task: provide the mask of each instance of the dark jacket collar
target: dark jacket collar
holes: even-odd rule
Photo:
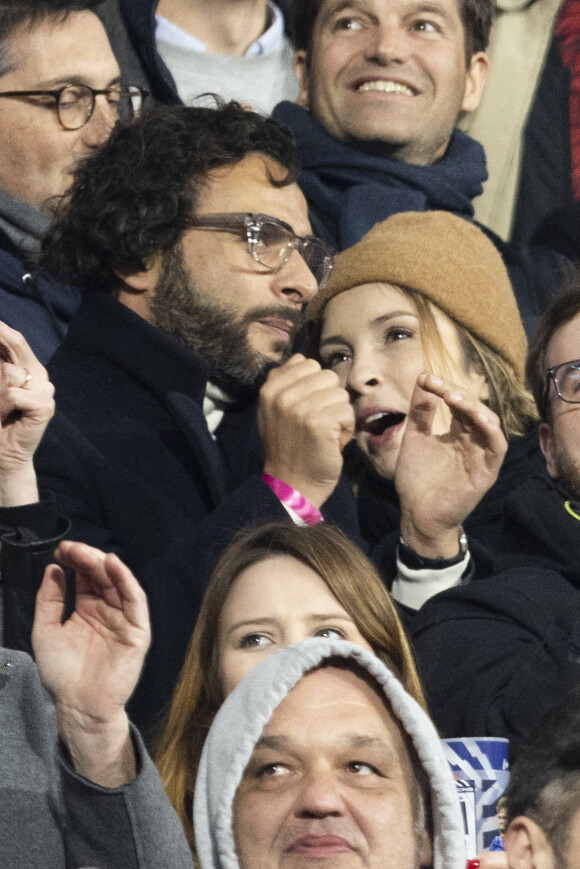
[[[133,47],[141,62],[147,77],[151,92],[156,101],[164,104],[177,105],[181,104],[172,75],[157,50],[155,37],[156,29],[155,11],[159,0],[119,0],[119,8]]]
[[[205,366],[201,359],[170,336],[147,322],[113,297],[103,293],[93,292],[85,295],[77,313],[71,322],[65,343],[67,348],[76,349],[84,354],[94,353],[109,359],[118,367],[128,372],[156,395],[165,396],[171,393],[179,393],[191,396],[198,404],[202,405],[207,377]]]

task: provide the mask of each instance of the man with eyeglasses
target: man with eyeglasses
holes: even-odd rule
[[[101,144],[119,120],[129,120],[139,111],[144,94],[138,87],[122,85],[119,68],[102,24],[92,9],[97,3],[83,0],[0,0],[0,318],[25,334],[40,359],[46,362],[63,338],[67,325],[80,300],[79,290],[39,276],[34,257],[49,223],[51,199],[64,193],[71,183],[76,163]]]
[[[83,302],[48,369],[57,393],[57,414],[39,448],[36,464],[41,486],[55,493],[59,511],[72,521],[71,537],[119,553],[142,583],[148,595],[154,636],[142,679],[131,702],[132,717],[140,726],[147,725],[168,702],[181,667],[210,568],[233,534],[247,524],[275,518],[310,523],[331,517],[354,535],[355,517],[350,491],[337,485],[342,465],[341,451],[354,429],[353,411],[336,375],[291,350],[303,318],[302,309],[324,282],[332,264],[332,250],[311,235],[306,202],[297,185],[296,151],[288,133],[272,120],[227,103],[221,109],[166,107],[146,112],[133,125],[116,130],[98,154],[81,169],[46,238],[44,263],[49,272],[83,287]],[[15,645],[27,645],[17,614],[10,607],[5,627]],[[27,579],[17,571],[15,595],[5,599],[25,607]],[[59,527],[45,523],[36,533],[47,540]]]
[[[528,359],[528,377],[540,415],[539,437],[547,472],[531,476],[512,491],[504,506],[502,553],[495,553],[487,575],[471,584],[437,596],[422,609],[412,629],[412,638],[424,683],[429,686],[430,708],[443,736],[505,736],[511,740],[510,755],[516,753],[518,741],[543,714],[557,703],[566,689],[580,681],[580,275],[576,275],[572,288],[560,296],[546,311]]]

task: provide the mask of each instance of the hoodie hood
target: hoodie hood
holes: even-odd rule
[[[239,869],[232,827],[234,797],[256,743],[275,710],[305,673],[331,658],[351,659],[374,679],[402,728],[412,741],[420,763],[427,775],[430,785],[433,838],[434,869],[465,869],[463,824],[454,781],[435,728],[428,716],[407,693],[399,681],[376,656],[360,647],[344,641],[310,639],[279,651],[252,670],[227,698],[214,720],[205,743],[200,763],[194,798],[194,821],[196,844],[201,869]]]

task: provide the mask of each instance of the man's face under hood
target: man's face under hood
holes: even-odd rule
[[[276,709],[257,744],[236,795],[234,807],[234,835],[241,869],[325,869],[413,869],[430,863],[431,849],[425,830],[417,831],[418,795],[412,764],[401,730],[376,689],[350,670],[327,667],[306,674]]]

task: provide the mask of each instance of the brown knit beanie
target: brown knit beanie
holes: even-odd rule
[[[307,307],[307,321],[319,320],[327,303],[332,297],[349,289],[369,283],[387,283],[422,294],[453,319],[500,354],[513,368],[519,380],[523,383],[527,350],[527,342],[508,274],[498,251],[482,231],[468,221],[445,211],[399,213],[376,225],[355,245],[339,254],[327,284]]]

